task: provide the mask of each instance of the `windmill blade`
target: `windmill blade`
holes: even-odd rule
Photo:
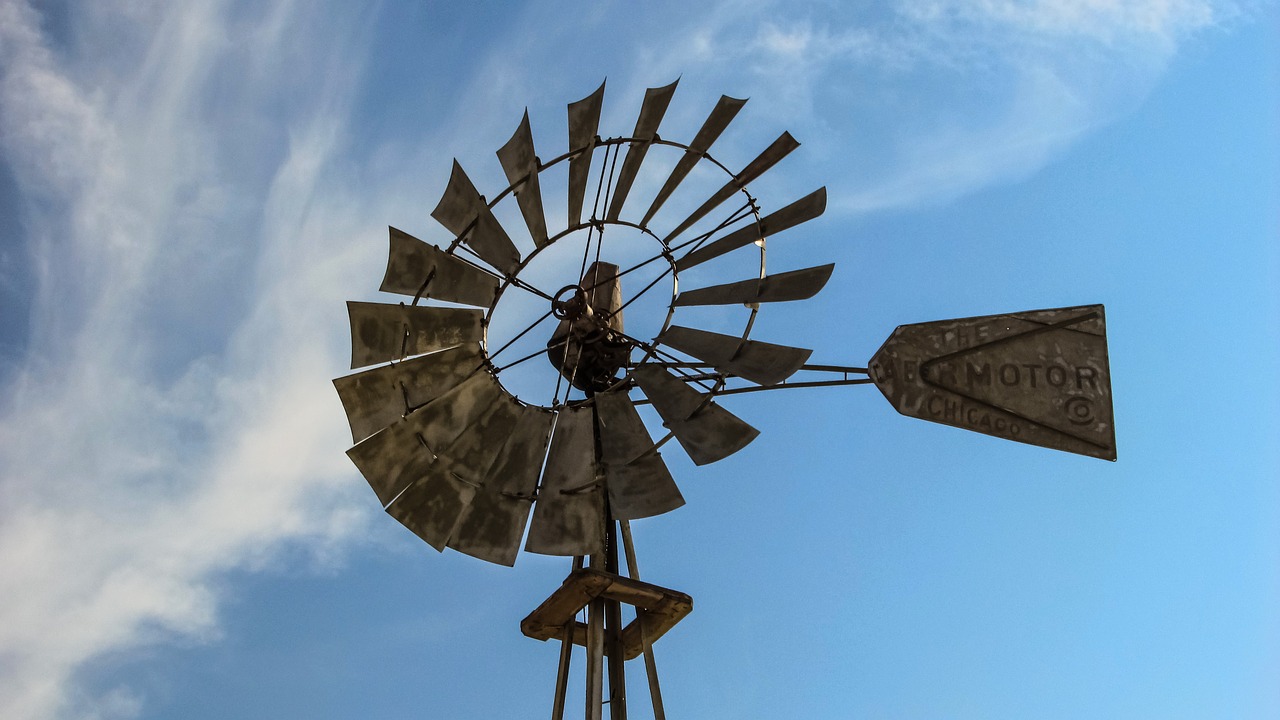
[[[486,371],[473,375],[415,412],[383,429],[350,449],[347,453],[376,494],[384,507],[388,506],[412,483],[431,474],[440,454],[450,447],[459,436],[502,397],[502,391],[493,377]]]
[[[780,137],[753,160],[739,173],[706,201],[685,220],[664,238],[664,244],[669,242],[717,207],[728,198],[765,172],[801,144],[785,131]]]
[[[522,121],[509,141],[496,152],[509,183],[513,187],[517,202],[535,245],[540,248],[548,244],[548,235],[538,174],[539,162],[536,156],[527,109]]]
[[[452,233],[459,238],[487,263],[508,275],[512,275],[517,271],[520,261],[519,252],[459,163],[454,160],[451,176],[444,194],[431,215]]]
[[[364,440],[347,451],[348,456],[374,491],[380,503],[384,508],[416,479],[423,476],[434,462],[434,455],[417,439],[415,423],[405,419],[394,423]]]
[[[630,145],[614,187],[614,193],[606,218],[611,221],[617,220],[649,147],[653,139],[657,137],[657,131],[678,83],[678,79],[667,86],[659,88],[651,88],[647,90],[632,136],[635,140]]]
[[[600,486],[596,463],[592,410],[588,408],[565,408],[558,415],[525,547],[526,551],[542,554],[571,556],[597,554],[604,550],[604,494]]]
[[[739,376],[761,385],[775,385],[796,372],[810,358],[811,350],[755,341],[744,341],[739,337],[672,325],[658,337],[658,342],[699,359],[715,367],[720,372]]]
[[[524,406],[520,408],[516,425],[498,453],[484,483],[463,513],[448,546],[458,551],[487,561],[510,566],[514,565],[531,509],[539,475],[546,452],[554,414],[544,409]]]
[[[801,300],[810,298],[823,288],[832,274],[834,263],[821,266],[793,271],[765,277],[682,292],[673,302],[673,306],[717,305],[728,304],[747,304]]]
[[[677,271],[682,271],[734,250],[775,234],[822,215],[826,207],[826,188],[822,187],[814,192],[763,218],[759,222],[747,225],[703,247],[686,254],[676,262]]]
[[[597,394],[595,398],[601,446],[601,454],[606,476],[611,512],[615,517],[628,520],[659,515],[684,505],[684,500],[625,388]]]
[[[352,369],[392,361],[471,342],[479,342],[483,337],[481,325],[484,313],[479,310],[348,301],[352,340]]]
[[[484,365],[479,344],[467,344],[339,378],[333,381],[345,409],[353,437],[353,442],[357,443],[384,428],[455,386]]]
[[[702,158],[726,128],[747,100],[722,95],[684,154],[673,169],[639,225],[647,226],[652,218],[688,174]]]
[[[463,512],[471,503],[476,493],[476,487],[455,477],[445,463],[437,463],[428,468],[425,476],[412,483],[385,511],[420,538],[437,550],[442,552],[459,521]]]
[[[760,432],[713,402],[662,368],[651,365],[643,365],[630,372],[677,440],[696,465],[703,465],[722,459],[747,446]]]
[[[451,443],[437,454],[437,460],[425,477],[415,482],[387,508],[387,512],[439,551],[443,551],[460,526],[464,515],[477,495],[490,466],[496,458],[497,452],[514,431],[518,418],[519,403],[509,397],[494,397]]]
[[[568,226],[572,228],[581,224],[582,210],[592,157],[596,141],[605,85],[602,81],[601,86],[589,96],[568,106],[568,135],[570,152],[579,152],[569,160],[568,183]]]
[[[427,297],[474,306],[487,307],[494,301],[500,282],[498,278],[417,238],[394,227],[389,227],[390,247],[387,267],[380,291],[416,297]]]

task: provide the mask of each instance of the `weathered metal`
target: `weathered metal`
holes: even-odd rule
[[[764,173],[800,145],[788,132],[785,132],[723,186],[713,194],[689,216],[665,236],[664,242],[668,242],[694,225],[731,196]]]
[[[544,409],[522,405],[510,398],[497,401],[505,404],[516,417],[514,427],[502,435],[503,428],[490,426],[480,433],[484,452],[492,454],[494,458],[485,475],[473,479],[479,485],[472,501],[463,511],[454,532],[448,542],[448,547],[476,558],[509,566],[514,565],[534,501],[542,462],[546,453],[554,415]]]
[[[563,288],[553,301],[553,311],[561,320],[548,342],[547,358],[574,387],[589,392],[601,391],[613,385],[619,372],[627,364],[633,344],[623,336],[622,294],[618,266],[611,263],[595,262],[588,267],[579,285]]]
[[[527,109],[519,126],[511,138],[496,154],[516,197],[518,205],[535,245],[540,248],[548,244],[548,235],[538,173],[539,165],[534,146]]]
[[[570,153],[574,153],[569,161],[568,180],[568,227],[575,227],[581,224],[583,205],[592,158],[596,142],[605,86],[603,81],[601,86],[588,97],[568,105],[568,145]]]
[[[805,363],[811,354],[811,350],[743,339],[739,337],[673,325],[657,337],[660,343],[708,363],[721,373],[741,377],[761,385],[774,385],[791,376]]]
[[[632,136],[633,140],[630,145],[615,182],[613,193],[606,217],[611,221],[617,220],[652,141],[656,138],[659,126],[678,84],[678,80],[666,86],[647,90]]]
[[[825,212],[827,198],[826,188],[822,187],[806,196],[766,216],[704,246],[694,249],[676,261],[676,270],[683,271],[743,246],[749,245],[820,216]]]
[[[519,269],[521,255],[459,163],[455,160],[446,190],[431,215],[487,263],[510,277]]]
[[[593,409],[589,407],[575,408],[570,407],[559,411],[525,547],[527,551],[541,554],[570,556],[598,554],[604,549],[604,490],[595,454]]]
[[[793,301],[811,298],[824,287],[833,272],[834,263],[821,266],[777,274],[743,281],[684,291],[679,294],[672,303],[676,306],[743,304]]]
[[[497,277],[391,226],[390,231],[390,247],[387,267],[380,291],[418,298],[432,298],[480,307],[488,307],[495,299],[500,282]]]
[[[346,411],[354,442],[358,443],[449,390],[483,366],[483,357],[479,343],[470,343],[338,378],[333,382]]]
[[[688,174],[704,156],[746,102],[747,100],[721,96],[716,105],[669,175],[642,219],[640,225],[647,226],[652,218]]]
[[[870,376],[899,413],[1006,439],[1111,460],[1117,459],[1104,310],[1101,304],[898,326],[870,361]]]
[[[707,397],[661,367],[643,365],[630,372],[664,421],[665,425],[696,465],[704,465],[724,458],[743,448],[758,436],[759,431],[713,402]]]
[[[684,504],[684,499],[637,411],[626,387],[595,395],[596,416],[601,446],[601,459],[606,477],[610,512],[615,518],[629,520],[653,516],[671,511]]]
[[[352,340],[352,369],[392,361],[396,361],[437,350],[480,341],[483,336],[482,327],[483,311],[469,309],[413,306],[349,301],[348,306]]]

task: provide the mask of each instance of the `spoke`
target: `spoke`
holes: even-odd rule
[[[584,289],[589,292],[599,285],[609,282],[638,270],[660,259],[668,257],[674,252],[695,244],[699,245],[721,230],[753,213],[754,205],[751,201],[739,208],[716,227],[702,234],[670,247],[608,278],[603,279],[590,287]],[[670,267],[658,278],[660,279],[670,273]]]
[[[554,310],[549,310],[537,320],[523,330],[508,341],[496,351],[489,355],[489,360],[492,361],[500,354],[548,318],[554,314]]]
[[[645,342],[619,331],[613,331],[618,335],[644,350],[648,356],[663,356],[672,360],[673,362],[666,362],[650,363],[674,370],[691,382],[695,382],[708,391],[713,390],[702,383],[702,378],[694,376],[686,372],[680,367],[682,364],[676,355],[661,348],[658,344]],[[642,362],[628,366],[633,368],[646,363]]]
[[[546,346],[547,347],[518,359],[507,365],[494,369],[495,374],[500,373],[546,353],[554,348],[562,346],[568,343],[568,338],[560,342]]]

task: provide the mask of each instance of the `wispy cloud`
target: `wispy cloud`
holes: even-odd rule
[[[353,233],[344,212],[318,211],[309,204],[339,136],[354,74],[323,65],[307,102],[283,111],[263,106],[251,79],[265,75],[249,58],[266,56],[292,39],[279,34],[310,19],[296,15],[250,37],[249,46],[230,47],[231,9],[218,5],[186,5],[123,20],[102,7],[55,46],[30,8],[10,1],[0,6],[4,154],[29,197],[29,252],[39,273],[27,359],[10,381],[0,424],[0,570],[7,588],[0,598],[0,715],[23,719],[85,713],[90,705],[126,714],[138,706],[125,688],[77,707],[68,682],[85,660],[167,633],[203,634],[216,627],[217,595],[210,583],[219,571],[267,560],[284,542],[320,546],[349,534],[362,515],[349,509],[340,415],[322,388],[333,372],[337,341],[329,315],[341,303],[335,276],[344,257],[333,232]],[[106,68],[79,52],[121,21],[143,43]],[[275,159],[237,155],[237,142],[277,154]],[[220,100],[243,103],[240,116],[215,107]]]

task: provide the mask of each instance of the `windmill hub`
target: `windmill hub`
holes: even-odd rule
[[[552,313],[561,321],[548,342],[548,361],[575,387],[589,394],[605,390],[618,381],[618,374],[628,362],[634,344],[623,335],[622,303],[618,265],[597,261],[588,268],[579,284],[566,286],[557,293],[552,302]]]

